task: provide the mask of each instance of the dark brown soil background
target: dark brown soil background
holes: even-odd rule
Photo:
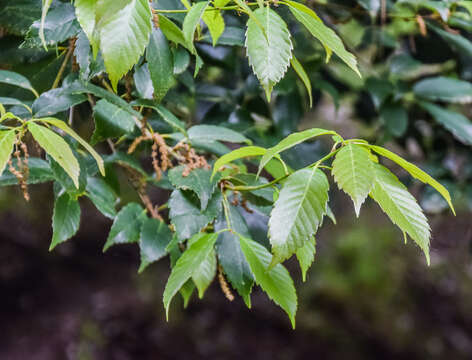
[[[301,283],[297,263],[289,261],[288,266],[296,281],[300,299],[296,331],[291,330],[287,317],[257,288],[253,294],[253,308],[250,312],[240,300],[228,303],[216,283],[211,286],[203,301],[198,301],[195,293],[188,308],[184,312],[180,298],[173,303],[169,323],[165,319],[161,297],[170,268],[167,259],[153,265],[141,275],[137,275],[139,255],[136,245],[118,247],[102,255],[101,251],[110,223],[95,211],[86,200],[82,204],[82,227],[76,237],[49,254],[51,208],[41,206],[49,203],[50,189],[44,186],[33,193],[34,208],[25,205],[14,189],[2,195],[2,215],[0,219],[0,360],[44,360],[217,359],[470,359],[472,352],[472,266],[470,252],[472,237],[472,215],[464,210],[457,217],[438,215],[430,217],[434,235],[431,267],[427,267],[419,249],[410,242],[405,246],[400,235],[374,205],[363,209],[359,223],[352,218],[351,204],[341,199],[335,208],[339,226],[325,225],[318,239],[318,254],[306,283]]]

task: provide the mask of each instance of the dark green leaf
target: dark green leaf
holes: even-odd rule
[[[154,29],[151,35],[149,44],[146,51],[146,59],[148,63],[150,75],[152,80],[155,98],[159,101],[163,99],[168,90],[176,83],[173,74],[173,58],[166,38],[160,29]]]
[[[175,227],[179,239],[184,240],[189,238],[193,235],[198,232],[216,218],[221,210],[221,194],[219,191],[214,193],[209,202],[207,208],[202,212],[197,200],[192,197],[192,193],[181,190],[174,190],[171,195],[169,202],[170,213],[169,215],[172,223]]]
[[[139,242],[141,257],[141,264],[138,272],[141,273],[150,264],[164,257],[167,253],[166,248],[172,238],[172,234],[167,225],[163,221],[155,219],[149,218],[143,222],[141,230]]]
[[[135,126],[135,122],[133,118],[129,113],[104,99],[102,99],[96,103],[94,109],[95,129],[91,141],[92,145],[110,138],[115,138],[133,131]]]
[[[115,194],[111,187],[101,178],[93,177],[88,177],[87,182],[86,189],[86,193],[89,198],[101,213],[109,218],[113,219],[116,215],[115,202],[116,204],[117,199]]]
[[[422,80],[416,83],[413,89],[415,95],[426,100],[437,101],[442,101],[456,103],[468,103],[472,102],[472,84],[466,81],[445,77],[435,77]]]
[[[64,193],[56,199],[54,207],[53,221],[52,225],[53,229],[53,235],[51,244],[49,250],[53,250],[57,245],[66,241],[76,234],[79,228],[81,212],[79,204],[77,200],[70,197],[67,193]]]
[[[36,118],[50,116],[69,109],[71,107],[87,101],[87,97],[82,94],[73,94],[66,88],[56,88],[58,89],[53,89],[46,92],[42,93],[40,97],[35,100],[32,107],[33,113]]]
[[[184,190],[191,190],[195,192],[199,198],[201,203],[201,209],[205,210],[212,195],[216,188],[219,178],[210,179],[211,175],[211,171],[206,169],[200,168],[194,169],[186,176],[183,175],[186,166],[179,166],[170,170],[168,174],[169,179],[176,188]]]
[[[113,245],[118,244],[131,243],[138,242],[142,224],[145,218],[145,211],[138,203],[129,203],[120,210],[113,223],[106,242],[103,249],[104,252]]]

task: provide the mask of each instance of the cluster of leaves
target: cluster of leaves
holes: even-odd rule
[[[2,173],[0,185],[20,184],[27,199],[28,184],[53,182],[55,198],[51,249],[73,237],[80,227],[80,198],[87,197],[113,223],[103,250],[117,244],[138,243],[141,253],[140,272],[153,262],[170,255],[172,270],[163,296],[166,312],[178,291],[186,304],[196,287],[200,298],[217,275],[223,291],[230,300],[233,296],[225,279],[250,307],[250,296],[254,283],[260,286],[289,316],[294,327],[297,299],[293,282],[282,262],[296,255],[304,278],[315,257],[315,235],[325,215],[336,221],[327,201],[330,186],[326,173],[331,173],[339,188],[352,198],[356,215],[369,195],[398,227],[423,250],[429,263],[430,228],[421,208],[399,179],[379,162],[378,156],[390,159],[415,178],[435,188],[454,212],[449,191],[418,167],[381,146],[358,139],[345,140],[335,131],[314,128],[296,133],[304,93],[312,104],[313,86],[327,91],[336,99],[339,91],[319,76],[325,60],[338,56],[329,67],[360,93],[359,82],[366,86],[390,136],[405,135],[405,106],[424,109],[465,144],[470,144],[470,120],[436,103],[468,103],[472,100],[470,83],[444,76],[415,80],[448,68],[430,65],[428,73],[420,63],[404,54],[394,54],[389,64],[400,76],[361,79],[355,55],[348,51],[338,35],[308,6],[291,0],[246,2],[240,0],[189,1],[105,0],[77,0],[73,2],[24,0],[13,4],[0,0],[0,25],[7,33],[23,37],[19,51],[13,36],[9,51],[40,65],[28,81],[18,63],[11,67],[18,71],[0,70],[0,83],[6,84],[0,98],[0,169]],[[423,24],[422,9],[432,12],[430,28],[463,50],[471,46],[467,39],[444,30],[445,22],[456,20],[448,25],[467,23],[468,2],[403,1],[387,2],[389,14],[403,21],[413,18],[416,25]],[[282,155],[322,135],[330,135],[334,143],[330,152],[307,157],[309,164],[290,166]],[[86,112],[96,124],[90,143],[100,149],[100,154],[73,130]],[[120,197],[119,173],[128,177],[141,202],[124,202]],[[150,186],[170,190],[169,198],[156,206],[146,192]],[[194,81],[201,71],[206,79],[233,79],[234,89]],[[384,42],[396,31],[408,34],[393,20],[377,35]],[[383,10],[360,0],[374,20]],[[274,138],[266,138],[268,117],[277,125]],[[47,154],[44,161],[40,148],[32,158],[30,144],[37,144]],[[54,78],[51,86],[43,84],[51,72]],[[254,231],[254,223],[262,224],[263,233]],[[319,40],[306,45],[307,34]],[[265,97],[254,83],[255,77],[264,90]],[[229,144],[245,144],[232,152]],[[248,60],[239,60],[242,46]],[[257,172],[253,171],[256,157],[260,158]],[[15,11],[22,20],[7,17]],[[216,126],[223,118],[226,126]],[[299,50],[301,62],[294,55]],[[190,124],[195,120],[206,124]]]

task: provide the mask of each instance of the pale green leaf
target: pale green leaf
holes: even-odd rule
[[[49,250],[53,250],[57,245],[66,241],[75,235],[79,228],[81,212],[79,204],[77,200],[73,198],[67,193],[64,193],[56,199],[54,208],[52,228],[53,226],[53,232],[52,241]]]
[[[368,150],[361,146],[352,144],[347,144],[337,153],[332,165],[332,174],[340,189],[347,193],[351,198],[354,204],[356,215],[359,216],[360,209],[372,188],[374,181],[372,175],[374,162],[370,158],[370,154]]]
[[[16,141],[16,133],[14,129],[0,132],[0,175],[2,175],[5,168],[13,150],[13,147]]]
[[[303,4],[288,0],[281,3],[288,5],[295,18],[303,24],[313,36],[317,38],[323,45],[327,49],[329,49],[337,55],[360,77],[361,75],[357,67],[357,61],[354,55],[347,51],[343,45],[342,41],[334,31],[325,25],[323,23],[313,10],[312,10]],[[328,59],[329,57],[329,51],[328,53]]]
[[[257,146],[246,146],[234,150],[218,158],[213,167],[212,178],[217,172],[217,171],[225,165],[239,159],[244,158],[264,155],[267,150],[264,148]]]
[[[429,265],[430,228],[426,218],[416,200],[408,191],[406,187],[400,182],[396,176],[383,166],[379,164],[374,164],[374,170],[375,182],[371,192],[372,198],[376,201],[391,220],[395,224],[404,232],[410,236],[424,252]]]
[[[217,44],[218,40],[223,33],[225,28],[225,25],[223,17],[221,14],[221,12],[213,8],[207,8],[202,17],[202,21],[203,20],[207,26],[211,36],[213,45],[214,46]]]
[[[159,15],[159,26],[162,31],[167,39],[173,42],[186,48],[190,51],[192,51],[192,47],[189,48],[184,35],[181,29],[173,22],[169,19],[162,15]]]
[[[293,68],[299,77],[301,79],[307,90],[309,98],[310,107],[312,107],[313,98],[312,95],[312,88],[310,79],[308,75],[302,65],[294,55],[293,55],[291,60],[291,64]]]
[[[377,153],[391,160],[396,163],[403,168],[413,177],[431,186],[439,192],[444,198],[448,203],[453,213],[455,214],[454,208],[452,204],[451,197],[447,189],[433,178],[418,167],[385,148],[379,146],[373,145],[363,145],[367,146]]]
[[[37,142],[46,152],[49,155],[58,163],[71,178],[76,188],[79,188],[79,181],[80,167],[78,162],[71,149],[61,136],[43,126],[38,125],[35,123],[30,121],[28,124],[28,129],[31,133]]]
[[[179,290],[192,276],[199,267],[213,250],[217,238],[217,234],[204,234],[200,233],[195,235],[195,238],[189,247],[177,261],[177,262],[173,268],[166,285],[163,296],[163,300],[166,313],[166,318],[168,319],[170,303],[172,299]]]
[[[94,40],[94,33],[96,14],[97,0],[75,0],[74,3],[76,14],[77,19],[88,38],[91,44],[94,49],[94,54],[96,54],[98,50],[98,44]]]
[[[269,236],[274,256],[271,266],[288,258],[299,248],[303,247],[314,235],[321,224],[327,208],[329,184],[325,175],[320,169],[314,168],[312,169],[306,168],[297,171],[290,175],[284,183],[271,214],[269,222]]]
[[[306,280],[306,275],[308,270],[314,261],[315,257],[316,249],[316,241],[314,236],[313,238],[306,242],[304,246],[296,250],[296,256],[300,266],[302,273],[302,279],[304,283]]]
[[[245,44],[250,65],[265,91],[267,99],[269,102],[273,86],[281,80],[285,74],[289,66],[293,47],[290,33],[285,22],[276,12],[268,7],[254,10],[254,15],[262,25],[262,29],[251,16],[247,23],[246,41]],[[266,32],[264,35],[264,28]]]
[[[202,2],[194,3],[186,15],[184,20],[182,29],[187,46],[193,54],[196,54],[194,43],[193,44],[194,39],[194,35],[197,28],[199,24],[205,10],[209,3],[205,1]]]
[[[47,51],[47,47],[45,38],[44,33],[44,26],[47,14],[50,6],[52,2],[52,0],[42,0],[42,12],[41,16],[39,32],[39,36],[43,45],[45,50]]]
[[[268,296],[288,314],[293,328],[295,328],[295,316],[297,309],[297,297],[292,278],[286,268],[279,264],[269,270],[268,269],[272,257],[268,250],[258,243],[250,239],[240,236],[240,242],[241,248],[255,278],[256,283],[266,292]]]
[[[41,121],[48,123],[60,129],[73,138],[83,146],[95,160],[102,175],[105,176],[105,171],[103,159],[101,157],[93,148],[90,144],[89,144],[83,139],[72,129],[68,126],[65,122],[55,118],[42,118]]]
[[[262,158],[258,170],[259,174],[269,161],[276,155],[296,145],[313,138],[323,135],[337,135],[336,132],[317,128],[313,128],[300,132],[293,133],[288,136],[276,145],[266,151]]]
[[[99,40],[99,45],[112,86],[116,92],[117,84],[121,77],[127,73],[138,60],[143,53],[148,43],[152,28],[151,20],[152,16],[149,1],[147,0],[131,0],[126,2],[113,0],[104,0],[98,3],[99,7],[96,11],[96,22],[94,32]]]

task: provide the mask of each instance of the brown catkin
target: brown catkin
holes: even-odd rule
[[[230,289],[230,288],[224,276],[222,267],[219,264],[218,269],[218,278],[220,286],[221,289],[225,296],[229,301],[233,301],[234,300],[234,296]]]

